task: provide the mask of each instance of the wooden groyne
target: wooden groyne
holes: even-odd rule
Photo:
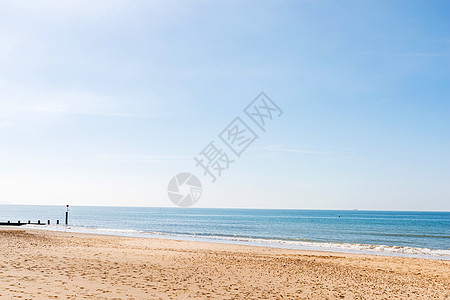
[[[8,220],[7,222],[0,222],[0,226],[14,226],[33,225],[50,225],[51,223],[50,219],[49,221],[48,219],[47,222],[41,222],[41,220],[38,220],[37,223],[32,223],[29,219],[28,222],[21,222],[20,220],[16,222],[12,222]],[[66,205],[65,220],[65,225],[68,225],[69,213],[69,205]],[[60,223],[60,219],[56,220],[56,225],[59,225]]]
[[[34,223],[29,220],[27,221],[29,222],[21,222],[20,220],[16,222],[9,222],[11,221],[4,222],[0,222],[0,226],[15,226],[32,225],[50,225],[51,223],[50,219],[46,222],[42,222],[39,220],[38,219],[37,223]],[[58,225],[60,224],[59,220],[57,220],[56,223]]]

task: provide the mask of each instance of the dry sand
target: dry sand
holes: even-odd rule
[[[431,299],[450,299],[450,262],[446,261],[347,254],[264,248],[245,246],[153,239],[118,237],[8,228],[0,228],[0,299],[190,299],[194,298],[207,299],[380,299],[402,298]]]

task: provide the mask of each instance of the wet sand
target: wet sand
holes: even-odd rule
[[[209,243],[80,234],[13,228],[0,228],[0,299],[216,299],[390,299],[394,298],[431,299],[450,299],[450,261],[304,251]]]

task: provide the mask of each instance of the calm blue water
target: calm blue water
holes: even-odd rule
[[[161,235],[184,237],[192,237],[225,241],[243,241],[248,242],[311,247],[325,246],[329,247],[379,251],[398,252],[397,248],[402,247],[401,251],[408,253],[416,253],[413,248],[420,248],[445,250],[444,255],[450,254],[450,212],[412,212],[364,211],[291,210],[228,209],[172,208],[99,207],[70,207],[70,230],[93,230],[110,229],[117,234],[138,235]],[[50,219],[54,224],[56,219],[64,220],[65,206],[32,206],[0,205],[0,222],[21,220],[23,223],[29,219],[33,221]],[[359,248],[354,245],[384,245],[393,247],[367,247]]]

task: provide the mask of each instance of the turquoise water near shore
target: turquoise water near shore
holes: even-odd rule
[[[297,210],[239,209],[174,208],[96,207],[74,206],[70,208],[70,226],[51,226],[44,229],[138,236],[157,237],[247,244],[300,249],[341,251],[346,252],[388,254],[392,255],[433,256],[450,260],[450,212],[350,211],[326,210]],[[9,221],[13,222],[39,219],[45,223],[48,219],[54,224],[57,219],[64,221],[65,206],[44,206],[0,205],[0,222]]]

